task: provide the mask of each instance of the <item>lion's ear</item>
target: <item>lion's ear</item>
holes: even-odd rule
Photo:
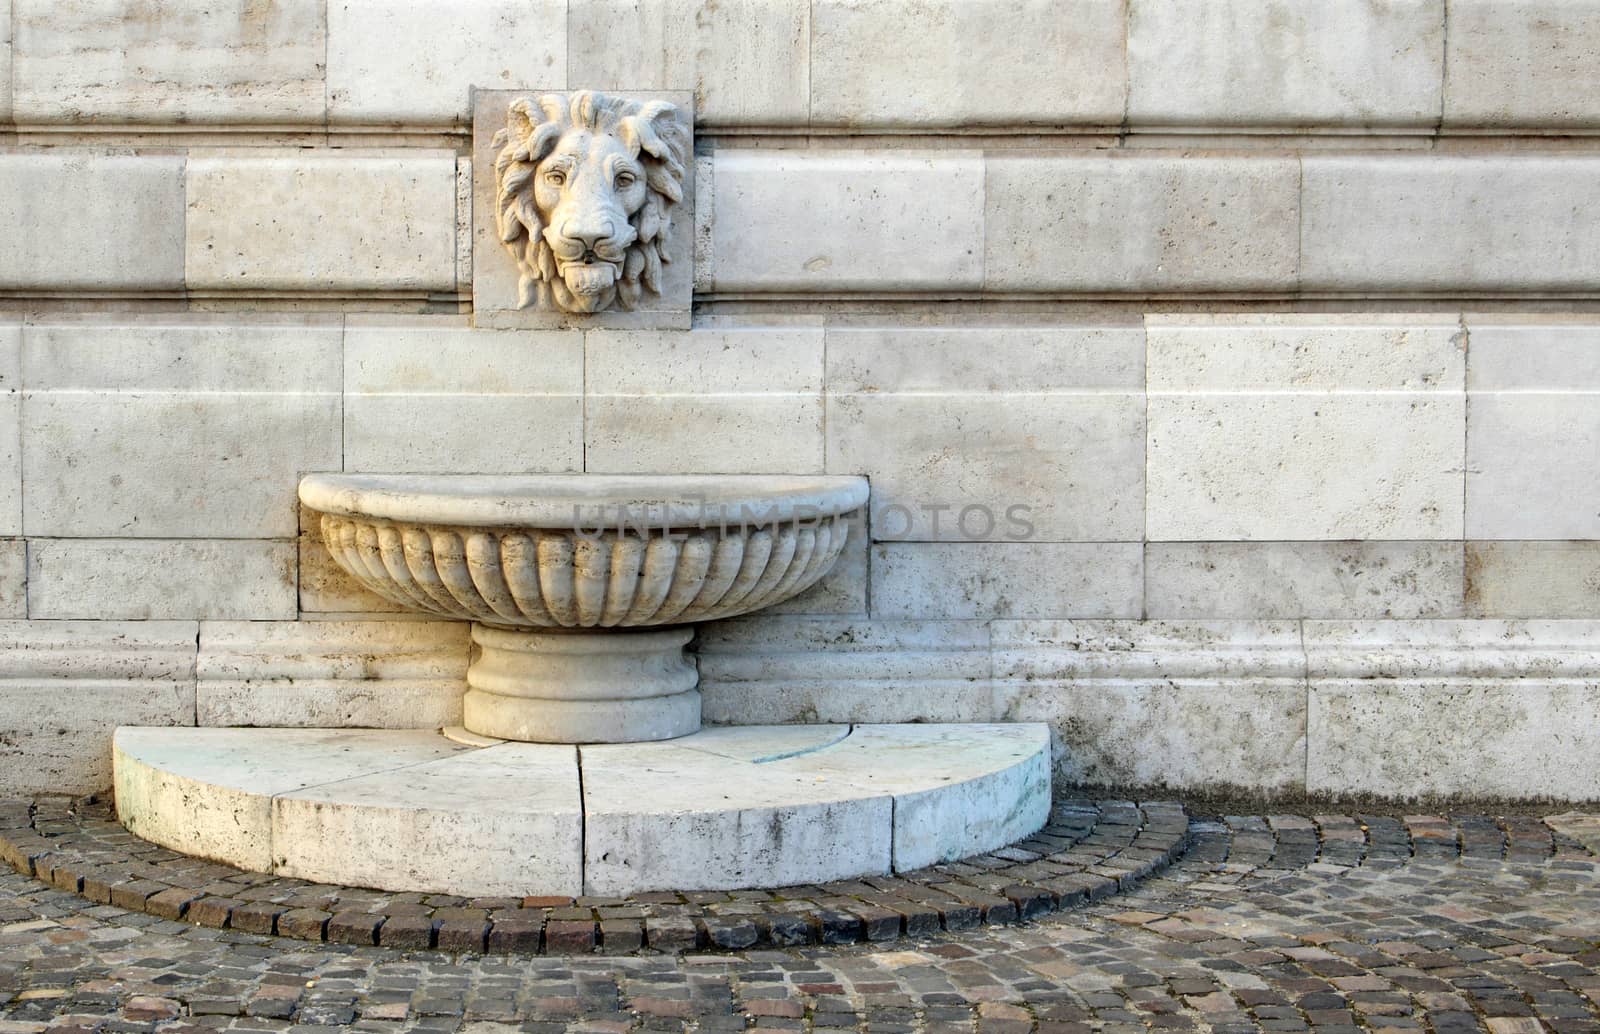
[[[676,121],[676,107],[668,102],[655,101],[642,106],[638,114],[623,119],[619,127],[622,139],[635,153],[644,152],[657,159],[662,164],[660,169],[651,168],[646,170],[647,181],[652,188],[675,203],[682,200],[682,181],[686,172]]]
[[[507,113],[506,131],[510,139],[517,141],[524,140],[532,131],[536,123],[532,115],[533,101],[525,96],[514,101],[509,105]]]

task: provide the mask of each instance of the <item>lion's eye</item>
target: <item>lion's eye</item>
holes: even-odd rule
[[[615,184],[618,189],[625,189],[632,186],[636,182],[636,178],[632,173],[624,172],[619,174],[616,178]]]
[[[560,186],[564,184],[566,179],[565,173],[560,170],[551,170],[546,174],[545,178],[548,183],[554,186]]]

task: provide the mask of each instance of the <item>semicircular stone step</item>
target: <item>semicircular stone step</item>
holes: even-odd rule
[[[1050,809],[1049,736],[1042,724],[720,727],[666,742],[579,747],[509,742],[461,743],[433,731],[192,728],[122,728],[115,734],[114,771],[118,813],[131,832],[163,846],[244,868],[328,883],[461,895],[622,895],[658,890],[711,890],[799,885],[914,869],[996,849],[1032,834],[1045,823]]]

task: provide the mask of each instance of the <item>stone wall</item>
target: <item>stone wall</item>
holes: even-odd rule
[[[914,4],[893,0],[412,0],[140,5],[104,0],[0,0],[0,769],[0,782],[26,790],[103,787],[115,724],[436,726],[459,718],[466,630],[396,614],[337,571],[296,512],[295,484],[304,471],[838,472],[870,475],[876,512],[836,574],[776,614],[705,628],[699,640],[708,718],[722,722],[1047,719],[1063,781],[1296,792],[1600,797],[1600,246],[1600,0],[1040,0]],[[482,330],[472,320],[471,87],[695,91],[695,326],[684,331]]]

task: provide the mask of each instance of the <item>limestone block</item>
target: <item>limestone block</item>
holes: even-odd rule
[[[1592,541],[1518,541],[1470,542],[1465,543],[1466,577],[1465,610],[1468,617],[1501,618],[1600,618],[1600,543]]]
[[[111,155],[58,151],[44,153],[0,155],[0,224],[8,227],[8,246],[0,250],[0,288],[51,291],[92,290],[177,290],[184,284],[183,223],[184,198],[183,159],[178,157]]]
[[[0,10],[0,123],[8,123],[12,121],[12,57],[13,41],[11,8],[7,6],[4,10]]]
[[[1062,392],[1122,389],[1141,392],[1145,386],[1145,332],[1137,323],[1128,325],[1042,326],[1010,325],[967,327],[828,327],[826,385],[829,393],[1013,393]]]
[[[694,96],[688,92],[601,93],[590,90],[555,92],[535,81],[525,89],[475,91],[473,121],[473,312],[477,325],[528,327],[608,326],[689,329],[693,283],[696,176],[693,172]],[[617,171],[593,179],[582,172],[590,161],[606,163]],[[636,147],[623,141],[649,139]]]
[[[869,475],[874,485],[874,536],[881,541],[1134,540],[1144,533],[1144,393],[1086,391],[1069,394],[869,394],[829,395],[827,406],[827,471]]]
[[[1409,290],[1582,290],[1600,276],[1600,236],[1594,233],[1587,214],[1600,208],[1600,166],[1593,158],[1574,156],[1356,157],[1308,154],[1303,160],[1301,287],[1319,290],[1395,292]]]
[[[746,725],[799,722],[844,722],[853,723],[991,721],[998,717],[992,710],[988,626],[977,621],[901,621],[751,617],[702,626],[697,641],[704,718],[708,721]]]
[[[586,893],[607,895],[664,887],[725,888],[809,883],[924,866],[982,852],[1027,835],[1043,824],[1050,806],[1043,727],[979,725],[898,725],[857,727],[809,726],[777,736],[778,729],[713,729],[667,743],[583,747]]]
[[[1128,38],[1129,120],[1134,125],[1177,126],[1336,126],[1432,128],[1438,122],[1444,54],[1445,0],[1409,0],[1384,4],[1332,4],[1309,0],[1129,0]]]
[[[296,729],[192,729],[179,736],[153,728],[125,727],[117,729],[113,747],[116,800],[120,819],[136,835],[166,847],[258,872],[273,871],[272,799],[277,795],[370,773],[433,760],[465,750],[431,731],[310,730]]]
[[[560,0],[475,0],[465,3],[446,0],[334,0],[327,5],[327,53],[328,115],[330,123],[460,124],[469,121],[471,89],[509,88],[527,84],[561,87],[566,83],[567,40],[566,5]]]
[[[296,551],[293,542],[240,539],[30,539],[28,562],[28,616],[46,619],[190,619],[291,620],[296,614]]]
[[[24,393],[22,444],[28,476],[23,518],[29,534],[54,536],[159,537],[293,537],[297,526],[291,487],[301,471],[337,468],[340,461],[340,406],[337,394],[154,392],[62,390]]]
[[[1057,780],[1074,784],[1156,787],[1212,786],[1272,792],[1294,792],[1303,786],[1306,739],[1305,671],[1297,624],[1290,622],[1236,621],[1172,622],[1086,621],[999,621],[992,624],[997,708],[1007,721],[1044,721],[1051,724]]]
[[[26,550],[24,541],[20,539],[0,539],[0,619],[12,619],[25,618],[27,605],[26,584]]]
[[[22,481],[20,434],[20,357],[21,327],[14,323],[0,322],[0,534],[21,533]],[[8,594],[0,590],[0,599]]]
[[[1444,83],[1444,126],[1504,128],[1516,126],[1537,129],[1585,128],[1600,125],[1600,85],[1591,73],[1600,50],[1600,8],[1592,3],[1569,0],[1449,0],[1448,50]]]
[[[1147,316],[1148,384],[1150,392],[1351,391],[1460,391],[1465,381],[1466,338],[1455,315],[1248,315]]]
[[[1146,615],[1152,618],[1392,618],[1453,617],[1461,614],[1465,579],[1461,545],[1453,542],[1344,541],[1340,542],[1151,542],[1145,547]]]
[[[893,724],[855,726],[848,737],[822,750],[772,761],[769,769],[811,774],[824,784],[844,785],[893,795],[893,868],[903,872],[956,861],[1022,839],[1039,829],[1047,820],[1051,801],[1047,729],[1043,725]]]
[[[1600,792],[1600,775],[1591,762],[1600,746],[1600,686],[1593,677],[1593,656],[1600,639],[1600,625],[1580,621],[1357,622],[1306,622],[1305,635],[1310,667],[1308,791],[1338,794],[1356,792],[1395,797],[1478,795],[1590,799]]]
[[[469,643],[466,624],[453,622],[375,621],[207,622],[201,625],[197,678],[197,723],[202,726],[438,728],[459,723]]]
[[[1265,393],[1151,395],[1148,406],[1147,537],[1152,540],[1233,540],[1460,539],[1462,531],[1463,396],[1445,392]]]
[[[48,321],[28,323],[24,329],[21,362],[25,387],[30,391],[162,393],[336,393],[341,383],[341,324],[324,316],[297,317],[254,314],[244,320],[232,315],[165,314],[148,319],[120,320],[96,316],[57,316]]]
[[[1520,314],[1468,314],[1465,318],[1471,336],[1467,368],[1467,388],[1471,391],[1600,391],[1600,327],[1589,317],[1547,316]]]
[[[980,3],[909,5],[897,0],[825,0],[814,5],[811,45],[811,120],[818,126],[889,126],[925,129],[982,126],[1117,125],[1123,120],[1126,91],[1123,61],[1124,12],[1122,0],[1022,0],[1000,8]]]
[[[1292,159],[1260,158],[1116,156],[1070,157],[996,153],[988,156],[985,200],[984,287],[991,291],[1116,292],[1178,290],[1281,290],[1295,286],[1299,245],[1299,165]]]
[[[388,889],[469,895],[582,894],[584,830],[576,747],[506,742],[488,749],[462,751],[434,760],[280,794],[271,802],[275,870],[283,876]]]
[[[1139,543],[913,542],[879,544],[873,548],[871,606],[873,617],[889,619],[974,619],[1077,616],[1137,618],[1143,605],[1142,549]]]
[[[697,120],[712,128],[741,126],[774,127],[807,125],[811,37],[810,4],[804,0],[568,0],[568,55],[582,85],[604,90],[677,90],[694,92]]]
[[[823,469],[823,406],[820,395],[785,394],[705,395],[615,396],[596,395],[588,397],[585,430],[586,469],[606,473],[821,473]]]
[[[795,885],[892,871],[893,797],[882,793],[858,793],[816,779],[813,772],[761,765],[761,778],[751,778],[726,760],[692,748],[697,736],[657,743],[584,746],[582,750],[585,827],[584,893],[606,896],[689,886],[708,889]],[[823,743],[835,736],[827,726],[815,730]],[[716,810],[706,810],[706,801],[716,801]]]
[[[819,393],[822,387],[824,344],[822,328],[777,326],[733,329],[698,328],[688,333],[673,331],[590,331],[585,338],[585,376],[588,391],[594,395],[638,395]]]
[[[117,0],[15,0],[15,108],[19,121],[39,123],[74,122],[320,124],[324,118],[324,22],[322,4],[261,4],[243,0],[201,5],[130,4]]]
[[[353,324],[346,329],[344,467],[348,470],[431,473],[510,473],[582,469],[583,340],[574,332],[469,330],[453,319],[399,325]]]
[[[975,200],[984,196],[984,160],[975,153],[898,151],[819,151],[718,149],[713,158],[714,193],[710,226],[710,283],[716,292],[763,291],[975,291],[983,282],[984,209]]]
[[[1596,457],[1600,455],[1600,392],[1479,392],[1468,395],[1467,447],[1466,535],[1475,539],[1586,539],[1600,537],[1600,486],[1595,479]]]
[[[240,153],[190,157],[186,165],[187,213],[184,251],[189,289],[202,291],[247,289],[313,292],[344,290],[453,291],[455,284],[455,155],[448,151],[415,149],[387,154],[364,152],[359,157]]]
[[[187,725],[194,721],[194,622],[130,622],[0,621],[0,781],[14,794],[100,792],[111,785],[111,734],[118,724]]]

